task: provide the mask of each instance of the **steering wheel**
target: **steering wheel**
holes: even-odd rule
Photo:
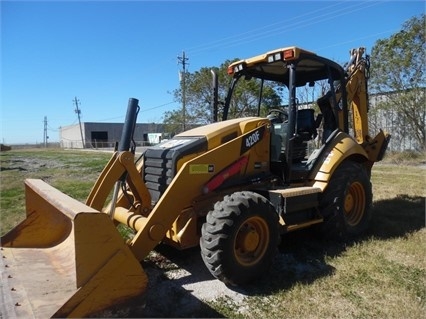
[[[281,109],[270,109],[268,113],[267,118],[271,119],[271,121],[275,120],[276,122],[281,123],[288,121],[288,112]]]

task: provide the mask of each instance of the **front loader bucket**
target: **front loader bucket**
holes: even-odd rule
[[[94,315],[104,310],[122,303],[142,297],[147,285],[147,277],[141,266],[116,229],[109,215],[100,212],[64,194],[42,181],[29,179],[25,181],[27,218],[21,223],[1,238],[1,258],[0,263],[2,299],[0,299],[0,318],[20,317],[24,318],[73,317],[84,317]]]

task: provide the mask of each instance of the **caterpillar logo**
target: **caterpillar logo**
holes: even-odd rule
[[[191,164],[189,167],[189,174],[204,174],[213,173],[214,171],[214,165],[212,164]]]
[[[247,151],[259,142],[261,141],[264,135],[265,130],[265,126],[262,126],[254,131],[247,134],[243,137],[242,141],[241,150],[241,154],[245,153]]]

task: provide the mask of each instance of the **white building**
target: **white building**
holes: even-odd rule
[[[60,144],[62,148],[101,148],[114,147],[116,142],[120,141],[124,123],[107,123],[81,122],[81,129],[79,124],[61,127],[60,130]],[[149,145],[150,138],[154,133],[156,137],[159,142],[163,134],[163,124],[149,123],[137,123],[135,129],[133,139],[136,143],[137,146]]]

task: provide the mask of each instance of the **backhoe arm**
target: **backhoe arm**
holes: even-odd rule
[[[347,66],[348,75],[345,88],[346,88],[347,98],[352,110],[353,125],[354,137],[358,144],[362,145],[367,153],[371,163],[382,160],[390,139],[390,135],[381,130],[374,138],[370,137],[368,125],[368,83],[370,63],[368,54],[364,58],[365,48],[360,48],[351,50],[351,58]],[[343,94],[339,90],[336,94],[336,100],[339,101]]]
[[[345,86],[347,99],[351,107],[353,115],[353,126],[355,138],[359,144],[363,144],[368,137],[368,119],[367,115],[368,111],[367,75],[369,71],[369,57],[363,58],[364,48],[360,48],[351,50],[351,58],[347,65],[346,71],[348,72],[347,80]],[[342,97],[342,88],[338,87],[335,94],[337,103],[338,104]],[[339,111],[338,116],[339,127],[342,128],[344,120],[344,114]]]
[[[351,104],[353,120],[354,137],[359,144],[362,144],[369,139],[368,124],[368,99],[367,84],[369,69],[369,58],[367,55],[364,59],[363,55],[366,48],[360,48],[358,49],[353,49],[351,53],[351,59],[348,66],[349,76],[346,85],[347,97]]]

